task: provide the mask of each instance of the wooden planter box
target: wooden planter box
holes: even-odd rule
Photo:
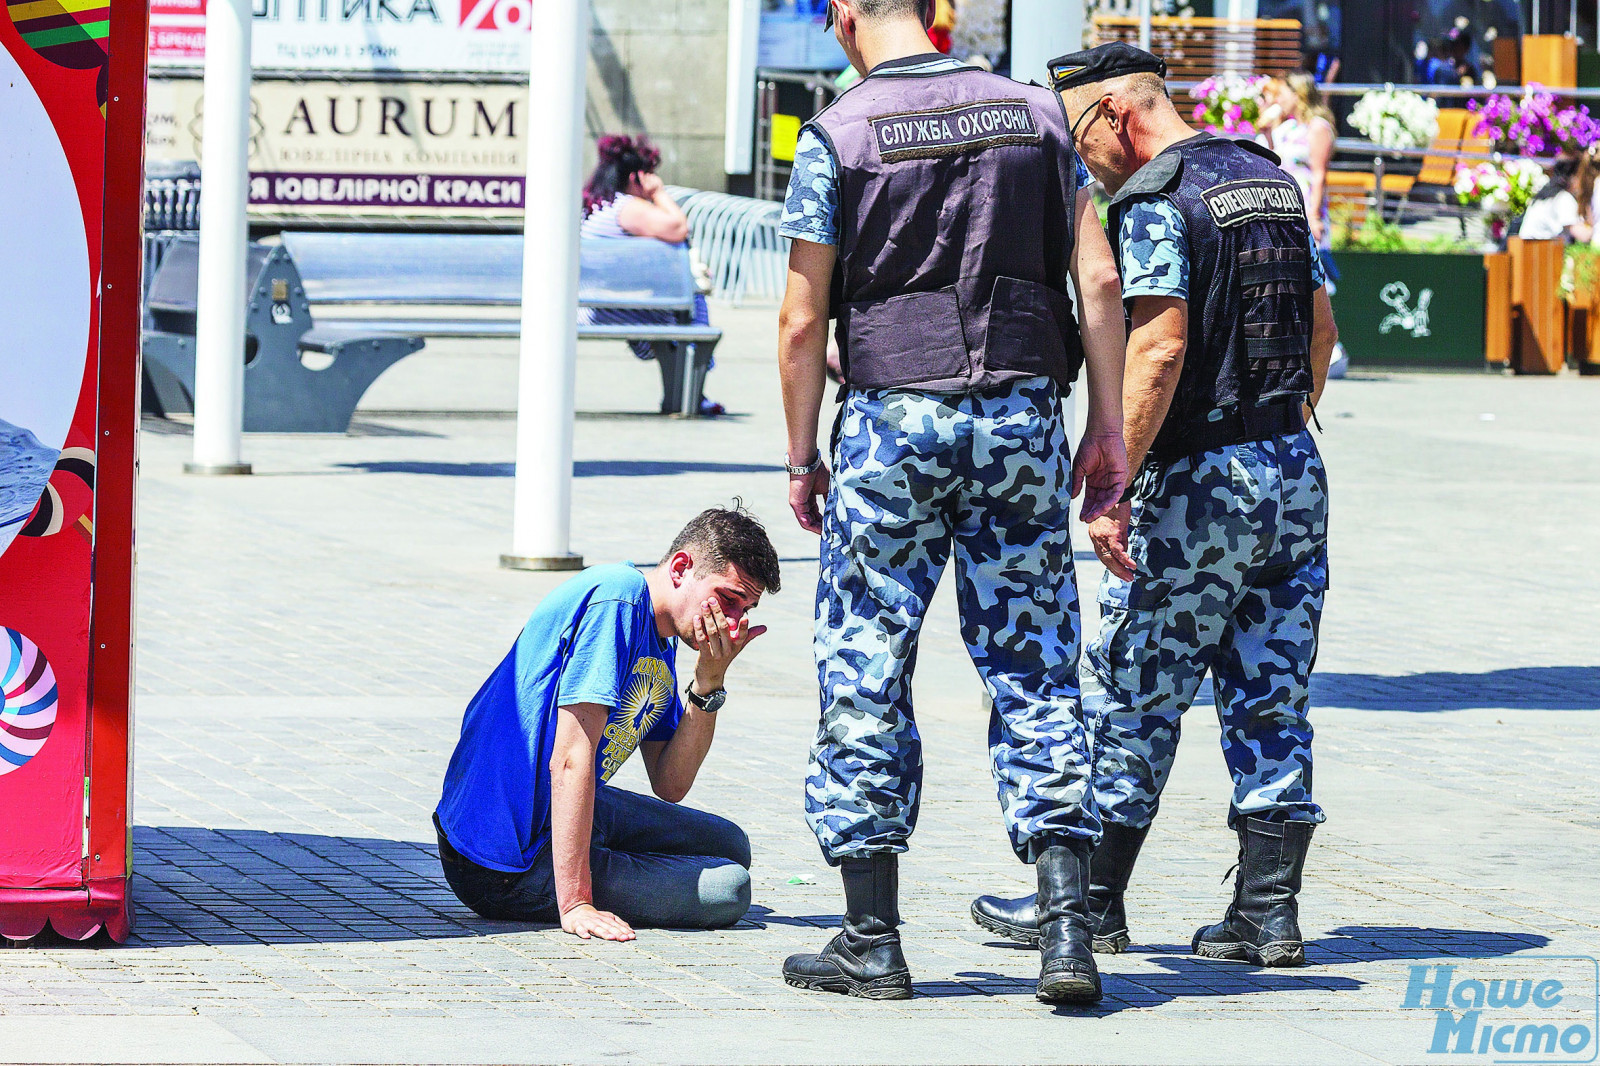
[[[1340,275],[1332,301],[1340,335],[1353,367],[1483,367],[1485,358],[1485,319],[1486,273],[1483,255],[1471,253],[1428,254],[1343,251],[1334,253]]]

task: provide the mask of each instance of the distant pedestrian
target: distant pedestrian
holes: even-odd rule
[[[598,139],[598,164],[583,189],[584,217],[581,226],[582,238],[650,238],[673,244],[687,244],[690,234],[687,216],[668,192],[656,171],[661,161],[660,152],[642,136],[606,135]],[[580,321],[596,324],[630,324],[669,325],[677,321],[672,313],[659,311],[579,308]],[[704,294],[696,293],[693,324],[708,325],[709,313]],[[657,343],[638,340],[631,346],[640,359],[655,359]],[[724,414],[723,405],[702,397],[700,415],[711,416]]]

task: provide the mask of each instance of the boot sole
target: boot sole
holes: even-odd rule
[[[989,916],[973,904],[970,909],[971,918],[980,927],[1014,942],[1037,948],[1040,943],[1040,933],[1037,927],[1022,926]]]
[[[1244,962],[1265,967],[1295,967],[1305,965],[1305,955],[1302,941],[1274,941],[1258,947],[1244,943],[1226,944],[1212,944],[1196,940],[1192,946],[1193,954],[1201,957],[1226,961]]]
[[[974,904],[970,909],[971,917],[979,927],[1017,943],[1036,948],[1040,946],[1040,934],[1037,928],[1018,925],[994,918],[984,913]],[[1105,936],[1095,935],[1092,941],[1092,951],[1102,954],[1120,954],[1127,950],[1132,941],[1127,929]]]
[[[808,977],[786,974],[783,979],[791,986],[806,990],[826,992],[874,1000],[907,1000],[912,998],[911,978],[908,974],[881,978],[863,982],[843,975],[826,977]]]
[[[1041,981],[1036,991],[1036,998],[1042,1002],[1056,1004],[1076,1004],[1085,1005],[1097,1003],[1102,999],[1102,991],[1099,982],[1085,978],[1061,977],[1053,979]]]

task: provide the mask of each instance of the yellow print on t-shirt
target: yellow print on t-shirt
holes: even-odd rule
[[[676,682],[670,667],[662,659],[647,657],[637,661],[633,669],[632,676],[618,707],[603,730],[604,741],[601,751],[600,782],[605,783],[635,751],[640,739],[650,731],[670,704]]]

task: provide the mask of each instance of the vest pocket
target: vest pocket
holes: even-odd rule
[[[1076,326],[1068,297],[1044,284],[1000,275],[995,281],[988,309],[984,362],[988,369],[1022,371],[1051,376],[1069,386],[1076,375],[1076,368],[1069,357],[1067,338],[1076,339]]]
[[[1311,333],[1310,270],[1308,249],[1301,247],[1249,248],[1238,253],[1243,319],[1243,339],[1248,362],[1248,373],[1256,398],[1263,400],[1302,392],[1302,373],[1308,369]]]
[[[841,310],[839,334],[845,338],[845,374],[851,387],[888,388],[958,379],[968,376],[970,366],[962,321],[960,302],[954,285],[937,290],[904,294],[885,299],[844,304]]]

